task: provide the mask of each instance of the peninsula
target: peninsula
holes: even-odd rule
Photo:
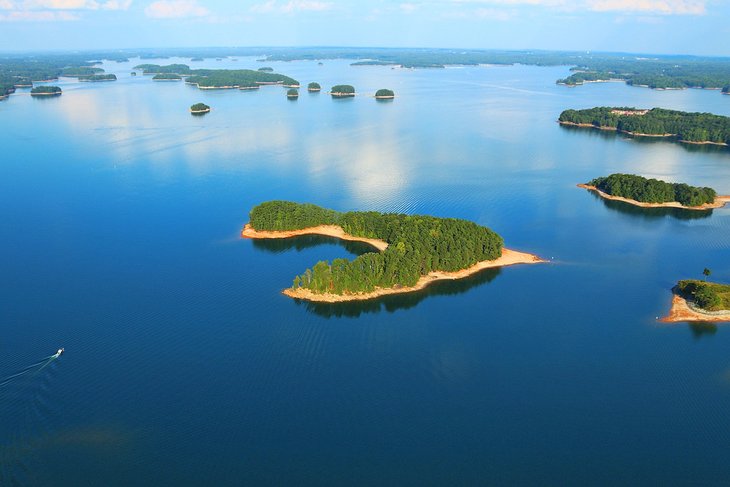
[[[730,322],[730,285],[721,284],[697,280],[681,280],[673,289],[672,305],[668,315],[660,319],[661,322],[686,322],[690,321],[713,322]]]
[[[706,187],[696,187],[681,183],[670,183],[655,179],[648,179],[640,176],[628,174],[613,174],[606,177],[600,177],[584,184],[578,184],[577,186],[597,193],[601,197],[606,199],[620,201],[636,206],[648,208],[678,208],[690,210],[705,210],[723,207],[726,203],[730,202],[730,195],[719,197],[714,189]]]
[[[350,212],[342,213],[312,205],[281,201],[269,201],[256,206],[250,213],[250,223],[241,231],[244,238],[287,238],[302,235],[317,234],[366,243],[380,251],[361,255],[353,260],[335,259],[331,262],[321,261],[295,278],[292,287],[282,292],[289,297],[320,302],[340,302],[372,299],[380,296],[417,291],[438,280],[463,278],[487,268],[545,262],[537,256],[504,248],[502,238],[490,229],[465,220],[416,215],[370,212]]]
[[[723,116],[706,113],[694,113],[663,109],[659,108],[647,109],[603,107],[596,107],[591,109],[577,110],[566,110],[561,113],[558,120],[559,124],[615,131],[638,137],[659,137],[670,138],[684,143],[699,144],[711,144],[725,146],[730,145],[730,117]]]

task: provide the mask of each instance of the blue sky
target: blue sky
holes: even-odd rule
[[[563,49],[716,55],[730,56],[730,45],[725,41],[730,33],[730,1],[722,0],[465,0],[399,1],[251,0],[0,0],[0,44],[10,50],[54,48],[58,49],[211,46],[363,46]]]

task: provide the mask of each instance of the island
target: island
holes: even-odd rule
[[[190,59],[191,62],[200,62],[204,61],[204,58],[199,57],[195,57]]]
[[[287,238],[302,235],[316,234],[367,243],[379,251],[364,253],[353,260],[335,259],[331,262],[321,261],[294,278],[292,287],[284,290],[284,294],[292,298],[321,302],[340,302],[372,299],[384,295],[406,293],[420,290],[437,280],[463,278],[489,268],[546,262],[537,256],[504,248],[502,238],[490,229],[465,220],[418,215],[372,212],[339,212],[310,204],[301,204],[285,201],[269,201],[254,207],[250,213],[250,220],[241,233],[243,238]]]
[[[137,76],[137,73],[134,71],[132,71],[131,74],[131,76]]]
[[[315,82],[310,82],[308,85],[307,90],[308,88],[308,92],[319,92],[321,89],[321,87],[319,83]]]
[[[393,99],[395,95],[393,91],[389,89],[378,89],[375,95],[376,100],[377,99]]]
[[[153,81],[181,81],[182,79],[183,78],[179,75],[174,73],[161,73],[154,75],[152,78]]]
[[[671,138],[680,142],[694,144],[711,144],[725,146],[730,145],[730,117],[722,116],[708,113],[692,113],[659,108],[647,109],[641,109],[622,107],[596,107],[591,109],[577,110],[564,110],[559,117],[558,122],[563,125],[593,128],[604,130],[611,130],[637,137],[662,137]]]
[[[355,96],[355,90],[353,86],[349,85],[334,85],[330,91],[330,95],[335,98],[347,97],[351,97]]]
[[[698,280],[682,280],[672,289],[673,293],[672,305],[668,315],[660,319],[661,322],[730,322],[730,285],[721,284]]]
[[[670,183],[655,179],[648,179],[638,175],[617,173],[604,177],[600,177],[584,184],[578,184],[579,187],[595,192],[604,199],[621,201],[636,206],[651,208],[679,208],[691,210],[705,210],[722,207],[730,201],[730,196],[718,196],[714,189],[707,187],[696,187],[681,183]]]
[[[211,107],[203,103],[195,103],[197,104],[193,104],[190,108],[190,112],[194,115],[207,113],[211,111]]]
[[[284,85],[292,87],[299,87],[298,81],[287,76],[275,73],[263,72],[255,70],[242,69],[238,70],[218,69],[202,69],[192,71],[190,76],[186,78],[186,83],[195,85],[200,89],[223,89],[250,88],[260,85]]]
[[[99,68],[88,66],[75,66],[65,68],[61,71],[59,75],[65,77],[76,77],[76,78],[98,74],[104,72],[103,68]]]
[[[97,82],[116,81],[117,79],[116,74],[91,74],[93,75],[78,76],[78,81],[83,82]]]
[[[287,90],[286,94],[287,98],[291,99],[295,99],[298,98],[299,94],[298,90],[294,88],[291,88]]]
[[[32,96],[39,96],[37,97],[46,96],[58,96],[62,94],[62,89],[57,86],[50,86],[46,85],[44,86],[37,86],[32,88],[30,94]]]

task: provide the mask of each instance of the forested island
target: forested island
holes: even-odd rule
[[[33,87],[30,92],[31,96],[58,96],[62,94],[62,89],[57,86],[51,86],[46,85],[42,86]]]
[[[681,183],[670,183],[655,179],[649,179],[636,175],[619,173],[597,178],[585,184],[581,184],[577,186],[596,192],[604,198],[622,201],[636,206],[649,207],[673,207],[698,210],[703,210],[722,207],[730,200],[730,196],[718,196],[714,189],[707,187],[696,187]]]
[[[307,88],[309,92],[319,92],[321,89],[321,87],[319,83],[315,82],[310,82]]]
[[[205,113],[210,112],[211,108],[207,105],[203,103],[195,103],[197,104],[193,104],[190,108],[190,112],[193,114],[201,114]]]
[[[83,82],[96,82],[113,81],[117,80],[116,74],[91,74],[93,75],[78,76],[78,81]]]
[[[685,322],[689,321],[716,322],[730,322],[730,285],[722,284],[699,280],[681,280],[673,289],[672,307],[668,315],[660,320],[664,322]],[[709,270],[705,270],[706,274],[709,275]]]
[[[299,94],[298,90],[295,88],[292,88],[288,89],[286,94],[287,98],[291,99],[295,99],[298,98]]]
[[[595,128],[606,130],[614,130],[634,136],[661,137],[672,138],[681,142],[699,144],[713,144],[726,146],[730,144],[730,117],[723,116],[706,113],[695,113],[670,110],[660,108],[646,109],[641,109],[622,107],[596,107],[591,109],[575,110],[570,109],[562,112],[559,117],[559,123],[566,125]]]
[[[98,68],[90,66],[79,66],[75,67],[71,67],[65,68],[61,71],[60,76],[67,77],[85,77],[94,75],[105,72],[102,68]]]
[[[536,256],[503,248],[503,239],[490,229],[465,220],[418,215],[370,212],[339,212],[309,204],[301,204],[284,201],[269,201],[254,207],[250,213],[250,220],[241,235],[248,238],[286,238],[299,235],[314,234],[328,235],[344,239],[364,241],[381,251],[362,254],[353,260],[335,259],[331,262],[321,261],[294,279],[292,287],[283,291],[288,296],[305,300],[331,302],[370,299],[381,295],[409,292],[421,289],[436,280],[465,277],[486,268],[525,263],[544,262]]]
[[[181,81],[182,79],[183,78],[179,75],[174,73],[161,73],[154,75],[152,78],[153,81]]]
[[[375,98],[380,99],[393,99],[395,95],[393,91],[389,89],[380,89],[376,91]]]
[[[355,90],[354,86],[341,84],[342,85],[335,85],[331,87],[330,94],[333,97],[351,97],[355,96]]]

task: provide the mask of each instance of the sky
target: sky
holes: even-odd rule
[[[584,50],[643,53],[730,56],[730,45],[725,41],[730,33],[730,0],[437,0],[425,1],[231,0],[0,0],[0,50],[85,49],[160,47],[265,46],[445,47],[452,48]]]

